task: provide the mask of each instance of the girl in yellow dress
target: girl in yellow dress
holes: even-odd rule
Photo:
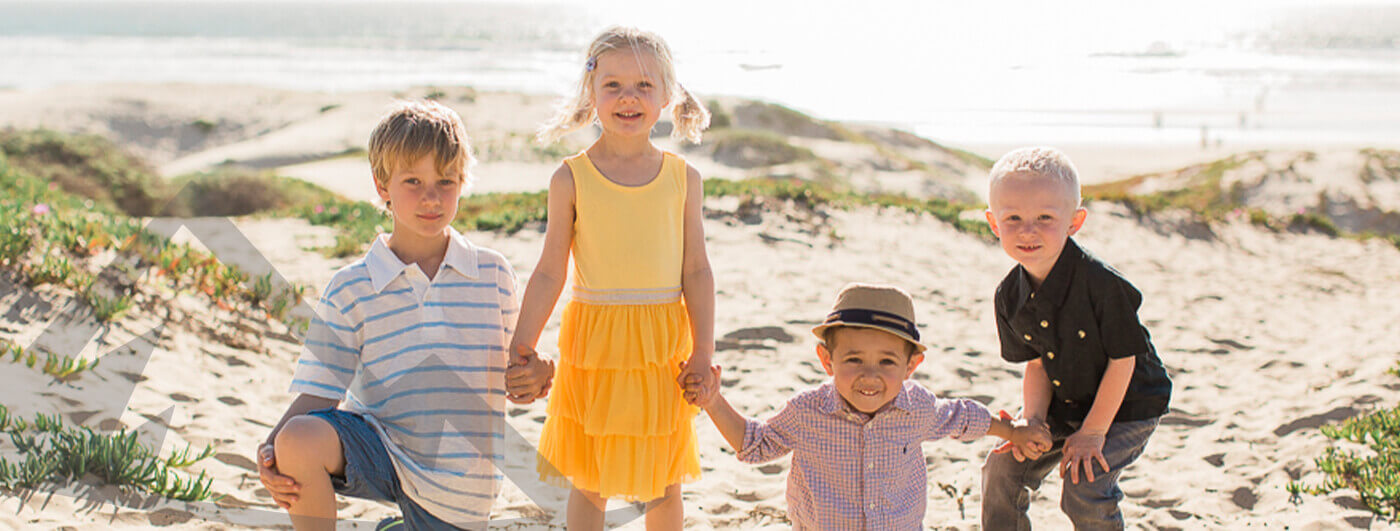
[[[570,530],[601,529],[607,498],[647,502],[647,529],[681,529],[684,511],[678,484],[698,479],[700,472],[693,422],[697,397],[712,394],[719,385],[709,370],[713,349],[714,280],[704,246],[701,176],[678,155],[660,150],[650,140],[651,130],[665,108],[675,102],[673,136],[697,142],[709,119],[708,111],[676,82],[671,52],[658,35],[629,28],[610,28],[590,44],[577,94],[539,134],[544,143],[595,122],[601,126],[601,137],[586,150],[565,160],[550,180],[548,203],[548,223],[542,255],[530,278],[510,348],[513,367],[507,374],[508,391],[517,402],[537,398],[522,391],[544,380],[548,365],[533,350],[564,285],[571,252],[574,261],[572,297],[564,310],[559,339],[559,359],[540,443],[540,477],[571,486],[567,522]],[[693,395],[684,395],[678,381],[701,381]]]

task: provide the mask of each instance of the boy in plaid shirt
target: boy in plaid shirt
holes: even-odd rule
[[[921,442],[943,438],[971,441],[990,434],[1009,440],[1017,447],[1049,449],[1049,432],[1042,426],[1013,425],[1009,420],[994,418],[982,404],[969,399],[941,399],[915,382],[906,380],[924,359],[910,296],[897,287],[853,283],[844,288],[823,324],[812,329],[820,340],[816,353],[832,381],[792,397],[782,411],[766,422],[744,418],[718,393],[701,405],[743,462],[758,463],[774,460],[790,452],[794,454],[787,484],[788,515],[796,529],[921,529],[927,494],[927,476]],[[687,385],[687,399],[698,396]],[[711,369],[718,378],[720,370],[717,365]]]

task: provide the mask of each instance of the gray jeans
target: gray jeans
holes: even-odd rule
[[[1120,530],[1124,528],[1124,520],[1118,505],[1123,496],[1117,482],[1123,470],[1140,456],[1150,436],[1158,425],[1159,417],[1145,420],[1113,423],[1105,436],[1103,454],[1110,467],[1109,473],[1100,473],[1099,465],[1095,464],[1095,480],[1090,483],[1081,471],[1079,484],[1072,483],[1068,477],[1064,479],[1060,506],[1077,530]],[[1032,529],[1027,512],[1032,491],[1038,489],[1044,477],[1058,466],[1063,453],[1064,437],[1056,437],[1052,449],[1036,460],[1018,462],[1011,453],[989,454],[983,468],[981,521],[985,531]]]

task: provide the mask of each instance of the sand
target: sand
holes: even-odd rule
[[[1134,527],[1157,529],[1388,529],[1348,491],[1291,501],[1284,487],[1291,479],[1317,484],[1323,477],[1311,460],[1331,444],[1316,427],[1400,401],[1400,378],[1386,373],[1400,357],[1393,330],[1400,306],[1400,250],[1380,240],[1359,241],[1310,233],[1274,232],[1237,218],[1206,230],[1169,214],[1143,220],[1117,205],[1096,203],[1078,240],[1120,270],[1145,294],[1141,315],[1174,382],[1173,404],[1142,458],[1123,475],[1124,515]],[[288,525],[258,482],[250,457],[291,398],[285,393],[299,346],[275,324],[242,321],[190,295],[176,296],[167,309],[137,310],[105,331],[84,326],[70,293],[0,284],[0,338],[104,360],[96,370],[62,383],[20,365],[0,360],[0,402],[20,414],[57,413],[73,424],[138,428],[165,447],[212,444],[217,455],[191,468],[212,475],[219,502],[183,503],[136,497],[85,482],[35,493],[0,492],[0,528],[93,528],[258,529]],[[826,312],[836,291],[847,281],[893,282],[912,293],[930,355],[913,378],[942,396],[975,398],[992,408],[1013,410],[1019,405],[1020,367],[1000,360],[992,314],[992,290],[1012,264],[995,243],[962,232],[926,215],[868,209],[829,212],[826,219],[785,205],[766,209],[756,219],[736,216],[737,199],[707,199],[705,231],[717,286],[715,361],[724,366],[724,393],[741,413],[761,418],[773,415],[790,395],[825,381],[808,329]],[[787,458],[760,467],[740,463],[704,415],[697,418],[704,477],[684,488],[687,529],[784,528]],[[270,160],[301,153],[286,175],[311,167],[306,178],[367,200],[368,179],[350,157],[311,162],[319,154],[341,152],[367,133],[294,126],[197,151],[165,150],[154,159],[164,168],[198,168],[197,160]],[[564,490],[537,486],[528,470],[545,413],[545,403],[509,407],[509,479],[493,513],[508,528],[562,528]],[[925,526],[941,529],[978,529],[980,464],[994,440],[970,443],[939,441],[924,444],[930,479]],[[347,259],[330,259],[305,248],[328,243],[333,233],[300,221],[247,218],[232,223],[283,276],[318,290]],[[135,87],[130,93],[159,93],[177,108],[206,109],[217,100],[256,116],[257,96],[236,102],[218,96],[248,91],[312,107],[342,102],[336,112],[384,106],[371,95],[298,94],[239,87],[207,88]],[[532,157],[521,147],[509,156],[490,156],[475,168],[477,191],[541,189],[556,162]],[[522,106],[476,117],[473,135],[484,143],[525,137],[536,119],[548,114],[547,98],[478,93],[475,100]],[[514,234],[469,233],[472,242],[502,251],[526,282],[540,253],[544,234],[528,229]],[[1032,501],[1031,518],[1041,530],[1069,528],[1058,508],[1059,479],[1051,476]],[[377,502],[343,499],[341,514],[364,528],[395,510]],[[898,171],[869,171],[874,184],[920,190]],[[17,93],[0,93],[0,114],[20,126],[36,125],[8,113],[21,107]],[[556,311],[539,343],[543,352],[555,356],[559,316]],[[90,127],[122,139],[92,102]],[[624,529],[642,529],[641,520],[617,514]],[[741,174],[710,159],[696,165]],[[961,506],[939,486],[966,493]],[[62,105],[30,94],[28,105]],[[301,120],[332,122],[314,111]]]

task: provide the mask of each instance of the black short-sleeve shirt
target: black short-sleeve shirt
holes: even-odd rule
[[[1141,301],[1141,293],[1115,270],[1077,245],[1071,237],[1038,290],[1032,288],[1031,279],[1022,266],[1017,265],[997,287],[994,305],[1003,358],[1014,363],[1040,359],[1051,381],[1053,394],[1047,415],[1053,427],[1065,422],[1082,422],[1089,412],[1110,359],[1136,357],[1135,370],[1114,421],[1144,420],[1165,414],[1169,403],[1171,382],[1137,314]]]

